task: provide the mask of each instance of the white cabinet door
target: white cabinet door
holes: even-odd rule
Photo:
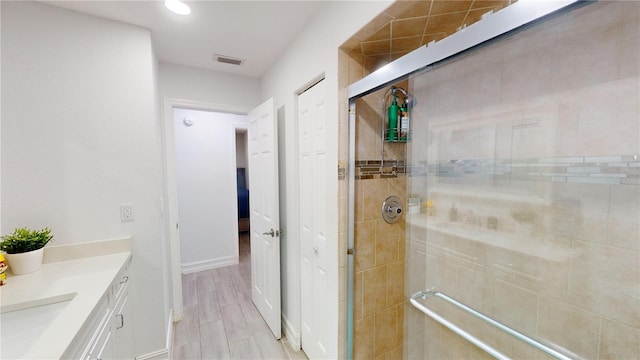
[[[95,344],[96,346],[90,355],[90,359],[102,360],[113,359],[117,359],[114,356],[114,350],[113,331],[111,326],[107,326],[103,331]]]
[[[128,298],[128,290],[126,286],[119,299],[114,312],[113,321],[113,327],[115,334],[115,344],[114,348],[115,354],[115,359],[134,359],[133,326],[131,308]]]
[[[113,312],[111,308],[107,308],[102,321],[96,330],[96,336],[90,344],[88,355],[86,358],[94,360],[92,359],[113,359],[113,337],[112,322]]]
[[[270,99],[252,111],[249,115],[248,137],[249,141],[249,172],[251,188],[250,195],[251,266],[252,300],[277,339],[281,337],[280,261],[279,214],[277,136],[277,125],[273,99]]]

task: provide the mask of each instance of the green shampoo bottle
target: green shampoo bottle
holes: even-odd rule
[[[395,94],[391,105],[389,106],[388,111],[388,125],[389,129],[387,137],[387,141],[396,141],[397,137],[398,115],[399,111],[399,107],[397,103],[397,97]]]

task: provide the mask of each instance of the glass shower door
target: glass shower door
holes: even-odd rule
[[[407,153],[411,170],[406,193],[414,193],[434,205],[427,211],[407,216],[406,297],[431,290],[445,296],[415,296],[420,305],[507,357],[528,359],[553,357],[455,304],[455,300],[570,358],[640,358],[640,3],[632,1],[591,3],[558,15],[410,77],[410,90],[416,100],[412,114],[413,138]],[[405,313],[405,357],[410,359],[445,358],[491,358],[483,350],[408,303]]]

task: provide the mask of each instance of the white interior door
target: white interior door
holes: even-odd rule
[[[328,353],[330,338],[338,335],[330,334],[329,319],[327,315],[331,313],[328,307],[332,299],[327,273],[327,259],[328,253],[326,233],[326,203],[327,199],[326,182],[326,127],[325,106],[326,100],[325,81],[321,81],[300,95],[298,101],[299,136],[300,206],[301,275],[301,346],[310,359],[319,359],[334,358],[337,354]]]
[[[250,213],[252,300],[277,339],[281,338],[280,247],[278,177],[277,134],[277,125],[273,99],[269,99],[249,113],[248,137],[249,141],[249,175],[251,187],[250,196]]]

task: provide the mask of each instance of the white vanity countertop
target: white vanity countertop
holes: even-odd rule
[[[3,312],[16,310],[72,299],[68,304],[39,337],[23,357],[27,359],[60,359],[63,354],[99,302],[109,289],[114,279],[131,258],[130,245],[130,238],[116,240],[96,242],[98,250],[104,249],[104,243],[117,244],[117,246],[111,245],[107,254],[94,256],[86,248],[85,243],[81,252],[89,256],[79,257],[72,244],[52,248],[50,254],[55,254],[55,262],[46,262],[47,254],[49,247],[45,248],[45,263],[40,271],[30,274],[8,277],[6,285],[0,287],[0,304]],[[11,329],[2,327],[2,332],[10,332]],[[64,254],[68,254],[68,260],[64,260]]]

